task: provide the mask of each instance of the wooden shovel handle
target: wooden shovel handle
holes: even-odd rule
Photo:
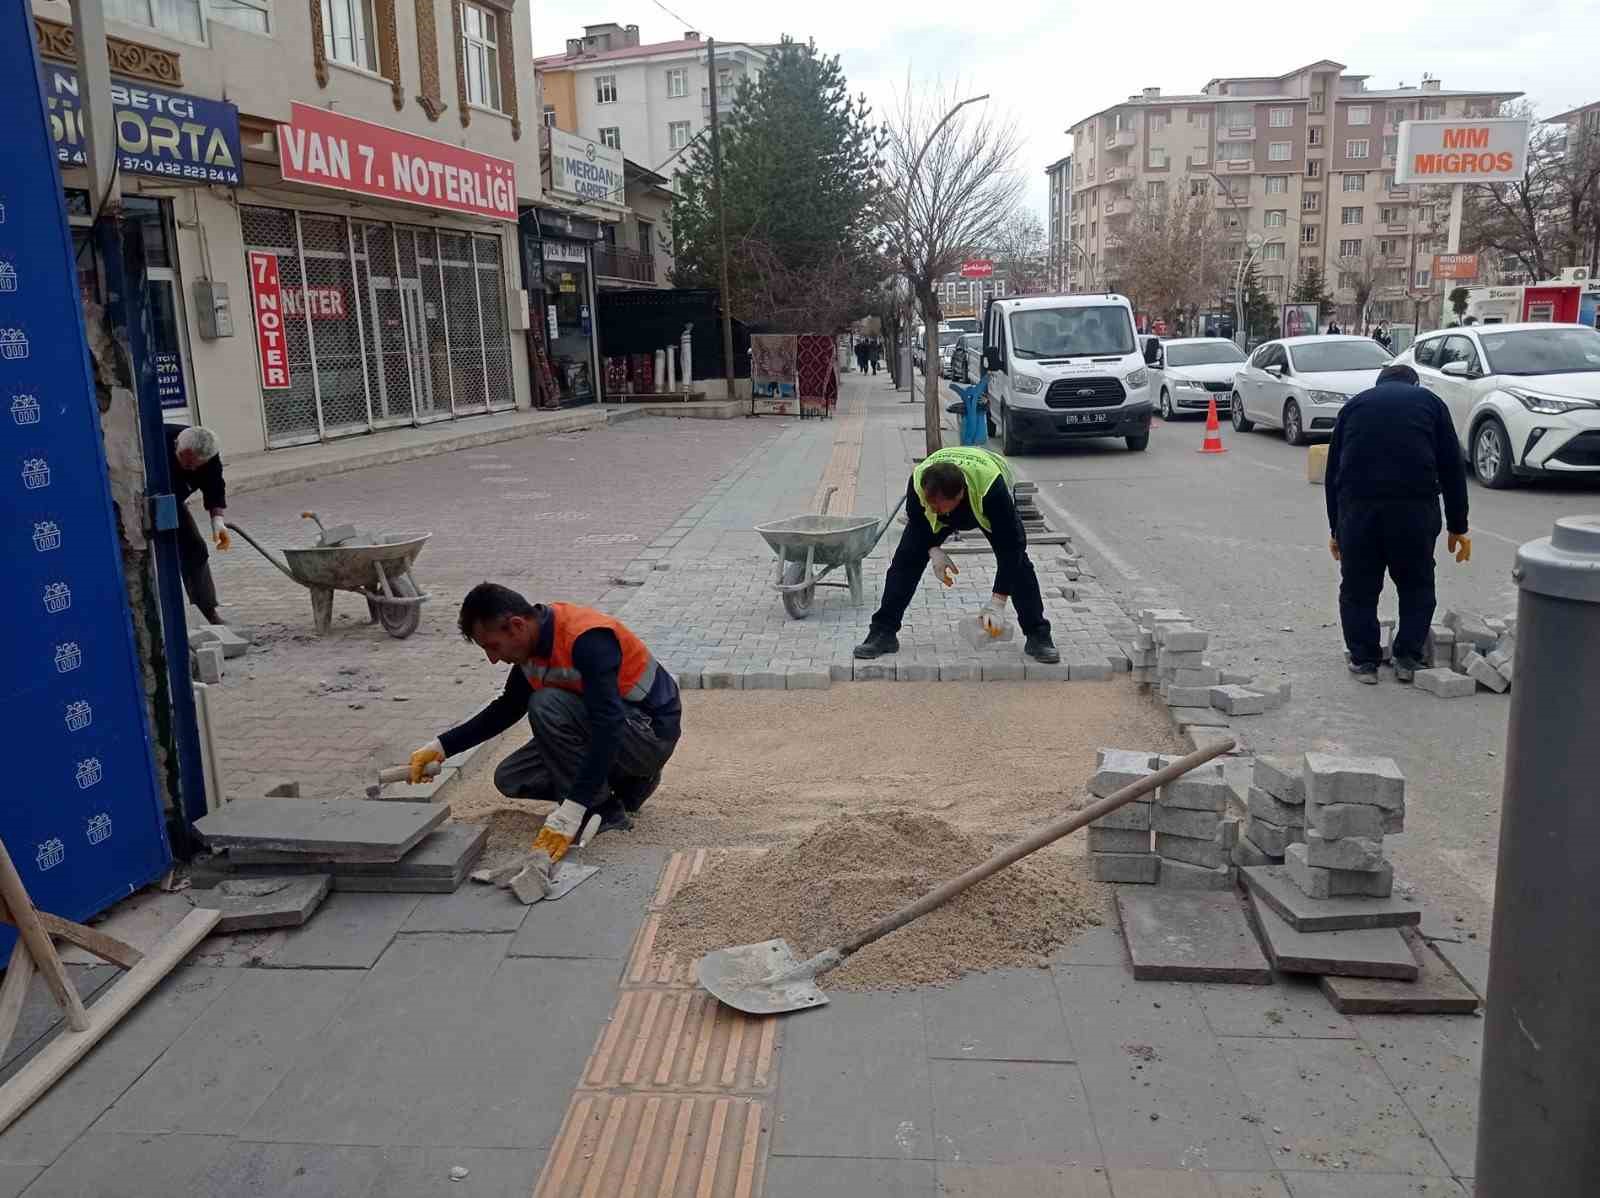
[[[407,782],[410,776],[410,766],[401,766],[389,767],[379,771],[377,776],[380,783]],[[425,767],[424,773],[428,778],[436,777],[440,771],[440,763],[434,762]]]
[[[933,890],[919,900],[891,914],[839,947],[840,960],[943,905],[962,892],[1019,860],[1170,782],[1234,748],[1236,742],[1230,738],[1196,751],[1099,801],[1088,808],[1049,824]]]

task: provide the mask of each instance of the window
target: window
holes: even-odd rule
[[[1293,126],[1293,110],[1285,107],[1274,107],[1269,110],[1269,126],[1273,128],[1288,128]]]
[[[1265,177],[1265,184],[1264,189],[1266,194],[1286,194],[1288,189],[1288,177],[1284,175],[1270,175]]]
[[[1364,192],[1366,173],[1354,172],[1344,174],[1342,186],[1344,192],[1349,193]]]
[[[1400,208],[1391,206],[1380,208],[1380,221],[1387,223],[1402,223],[1403,218]]]
[[[1254,105],[1238,104],[1228,106],[1224,113],[1225,118],[1224,125],[1228,130],[1251,130],[1254,126]]]
[[[1162,132],[1166,129],[1169,123],[1169,116],[1164,113],[1152,113],[1149,118],[1149,130],[1152,134]]]
[[[1357,106],[1350,106],[1347,110],[1347,124],[1354,126],[1365,126],[1371,123],[1372,108],[1366,104]]]
[[[1319,212],[1321,207],[1320,202],[1321,198],[1320,193],[1312,192],[1307,192],[1302,194],[1302,212]]]
[[[207,0],[207,9],[210,19],[254,33],[269,34],[269,0]]]
[[[1289,161],[1291,157],[1291,142],[1269,142],[1268,161]]]
[[[1419,288],[1427,288],[1431,286],[1431,269],[1418,269],[1415,274],[1416,286]]]
[[[1387,136],[1383,138],[1383,144],[1382,153],[1391,159],[1396,155],[1397,151],[1398,137],[1397,136]]]
[[[1339,246],[1339,258],[1358,258],[1361,252],[1362,240],[1358,238],[1341,239]]]
[[[1421,106],[1421,119],[1442,119],[1445,115],[1444,103],[1436,102],[1424,102]]]
[[[106,16],[112,19],[151,28],[178,38],[196,42],[204,41],[204,23],[200,0],[108,0],[105,6]],[[323,0],[326,29],[327,0]]]
[[[1391,257],[1397,253],[1397,248],[1398,242],[1394,239],[1380,239],[1378,243],[1380,256]]]
[[[1311,113],[1318,114],[1325,112],[1325,93],[1321,91],[1315,91],[1311,93],[1309,109]]]
[[[1275,241],[1264,245],[1262,249],[1262,260],[1267,261],[1282,261],[1285,257],[1285,245],[1281,242]]]
[[[1263,280],[1265,293],[1271,298],[1281,298],[1284,291],[1284,280],[1282,276],[1266,276]],[[1281,245],[1275,248],[1282,250]],[[1266,247],[1270,249],[1275,247]]]
[[[667,94],[669,98],[682,98],[688,96],[687,68],[673,68],[666,71],[667,85]]]
[[[1218,145],[1217,150],[1217,158],[1218,162],[1248,161],[1253,154],[1250,145],[1245,142],[1226,142]]]
[[[1356,287],[1356,277],[1354,272],[1340,270],[1337,276],[1337,285],[1340,290],[1354,290]]]
[[[323,23],[324,53],[328,60],[369,70],[377,70],[376,44],[370,33],[375,25],[371,0],[321,0]]]
[[[1209,128],[1210,122],[1210,113],[1206,111],[1200,111],[1190,110],[1190,117],[1191,123],[1198,125],[1201,129],[1205,129]]]
[[[1383,174],[1383,189],[1390,191],[1396,190],[1395,172],[1391,171]]]
[[[690,122],[686,120],[669,122],[668,126],[669,148],[675,150],[683,149],[689,144],[690,136]]]
[[[1345,142],[1345,158],[1352,160],[1363,160],[1370,158],[1370,141],[1366,139],[1350,139]]]
[[[1388,108],[1387,123],[1392,125],[1396,125],[1403,122],[1407,119],[1407,107],[1404,105],[1395,105]]]
[[[603,104],[616,103],[618,98],[617,85],[617,77],[613,75],[599,75],[595,80],[597,103]]]
[[[621,149],[620,127],[600,127],[599,132],[599,140],[601,144],[614,149]]]
[[[1191,198],[1203,197],[1209,193],[1209,179],[1189,179],[1189,194]]]
[[[1317,179],[1323,177],[1323,160],[1319,159],[1313,159],[1307,161],[1306,168],[1306,173],[1308,178]]]
[[[1416,211],[1418,223],[1432,227],[1435,221],[1435,208],[1431,205],[1420,205]]]
[[[1163,170],[1169,167],[1169,157],[1166,149],[1151,147],[1148,152],[1148,169]]]
[[[1414,359],[1417,365],[1428,367],[1437,367],[1439,353],[1446,338],[1440,337],[1418,340],[1414,352]]]
[[[1286,224],[1286,210],[1279,209],[1277,210],[1269,210],[1265,212],[1264,226],[1269,228],[1282,227]]]
[[[1153,205],[1164,204],[1166,199],[1166,184],[1162,181],[1152,181],[1147,184],[1146,200]]]
[[[1304,225],[1301,229],[1301,233],[1300,240],[1302,245],[1312,245],[1317,243],[1318,237],[1317,233],[1318,227],[1314,225]]]
[[[1324,143],[1324,129],[1320,126],[1308,128],[1308,145],[1314,147],[1321,147]]]
[[[720,103],[721,97],[725,95],[731,98],[734,88],[734,76],[731,68],[719,68],[717,82]]]
[[[543,105],[542,116],[543,123],[546,127],[551,128],[557,127],[557,115],[555,107],[551,105]]]
[[[1364,222],[1364,208],[1360,206],[1346,206],[1341,209],[1341,225],[1358,225]]]
[[[500,75],[497,45],[497,16],[476,4],[462,0],[460,7],[463,63],[468,103],[495,110],[500,110]]]
[[[1193,164],[1197,166],[1204,166],[1208,164],[1209,154],[1208,148],[1204,146],[1198,146],[1193,149],[1190,157]]]

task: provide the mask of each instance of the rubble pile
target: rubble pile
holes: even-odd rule
[[[1417,671],[1414,682],[1419,688],[1442,698],[1471,697],[1482,686],[1496,693],[1504,693],[1510,689],[1513,680],[1517,622],[1516,617],[1490,618],[1449,609],[1441,621],[1432,625],[1424,646],[1427,669]]]
[[[1219,734],[1228,731],[1228,717],[1262,714],[1288,701],[1292,690],[1287,679],[1261,679],[1222,668],[1207,657],[1210,635],[1181,610],[1150,608],[1141,610],[1134,642],[1129,651],[1134,681],[1155,686],[1181,731],[1215,729]]]

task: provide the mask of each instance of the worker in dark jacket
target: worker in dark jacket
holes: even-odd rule
[[[209,517],[211,536],[218,550],[227,551],[231,545],[231,536],[225,520],[226,486],[216,437],[210,430],[197,426],[164,425],[171,481],[179,509],[178,543],[181,575],[189,599],[209,624],[221,624],[216,587],[210,569],[208,547],[186,502],[198,490]]]
[[[533,847],[558,863],[574,841],[581,843],[593,830],[623,826],[655,789],[680,736],[681,706],[678,684],[635,634],[619,621],[594,609],[565,603],[535,605],[508,587],[486,582],[471,589],[462,604],[458,623],[462,636],[480,646],[490,663],[511,664],[502,693],[480,712],[412,753],[409,780],[421,783],[429,766],[493,738],[526,717],[533,738],[498,764],[494,785],[508,798],[556,803]]]
[[[1341,566],[1340,617],[1352,673],[1363,683],[1377,684],[1381,652],[1377,606],[1386,569],[1399,595],[1399,624],[1392,647],[1396,680],[1409,684],[1422,664],[1423,645],[1435,610],[1434,553],[1441,527],[1440,498],[1442,493],[1448,548],[1459,564],[1471,560],[1465,466],[1450,414],[1442,401],[1417,384],[1418,375],[1407,365],[1385,366],[1374,387],[1346,402],[1337,420],[1328,453],[1325,486],[1331,553]]]

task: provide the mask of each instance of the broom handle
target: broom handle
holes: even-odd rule
[[[1230,738],[1196,751],[1108,796],[1088,808],[1053,822],[938,887],[917,901],[887,916],[837,949],[839,961],[948,902],[957,895],[1019,860],[1170,782],[1234,748],[1236,742]]]

